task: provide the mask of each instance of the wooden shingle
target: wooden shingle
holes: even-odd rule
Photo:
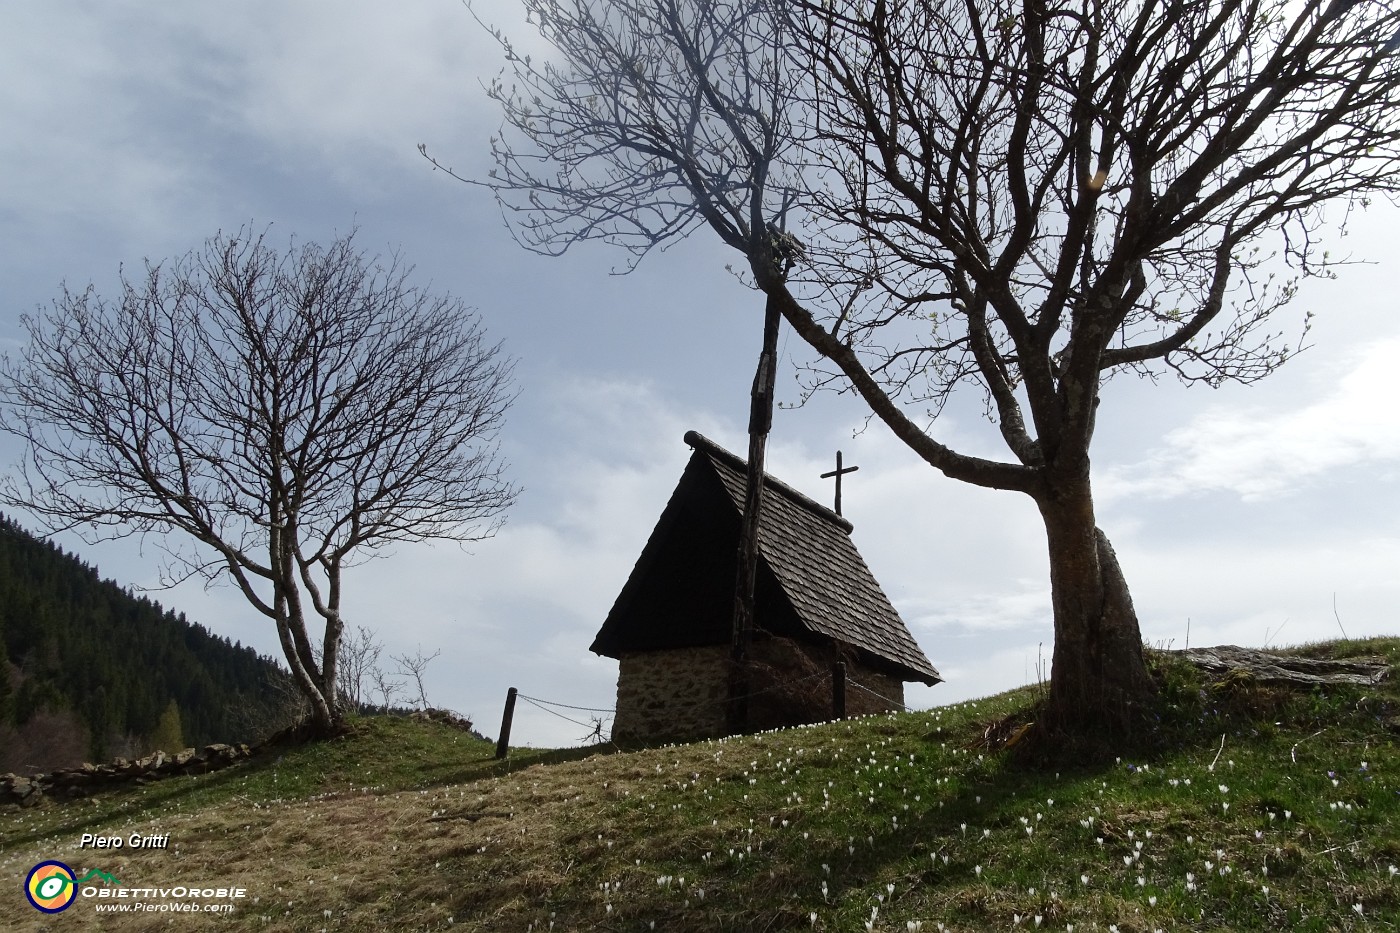
[[[615,659],[631,652],[729,643],[738,536],[746,478],[746,462],[692,430],[683,438],[694,450],[683,476],[590,650]],[[849,521],[774,478],[765,474],[755,614],[757,628],[775,635],[844,645],[903,680],[934,684],[942,679],[909,632],[854,545]]]

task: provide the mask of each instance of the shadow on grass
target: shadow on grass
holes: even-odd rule
[[[490,759],[473,766],[439,775],[441,783],[468,783],[486,778],[500,777],[538,765],[552,765],[580,761],[597,756],[605,756],[627,751],[609,743],[597,745],[557,749],[512,749],[505,759],[496,759],[493,753]]]
[[[15,834],[6,833],[0,840],[0,850],[63,835],[79,835],[119,821],[159,815],[169,811],[172,805],[188,801],[198,795],[210,795],[225,799],[235,795],[225,792],[234,780],[256,772],[259,762],[253,759],[220,770],[197,776],[181,775],[66,800],[50,799],[45,805],[47,812],[62,809],[62,819],[36,827],[32,831]],[[44,815],[42,810],[31,814]]]
[[[41,809],[0,814],[0,829],[13,819],[39,818],[39,824],[23,832],[0,832],[0,851],[58,836],[78,836],[115,823],[159,817],[177,807],[205,805],[241,797],[261,801],[351,790],[352,768],[364,762],[356,747],[361,742],[378,743],[384,738],[372,723],[345,735],[293,744],[286,742],[259,750],[254,757],[203,775],[175,775],[104,789],[77,798],[47,798]],[[393,760],[377,759],[377,764],[388,771],[370,792],[379,796],[444,784],[462,784],[505,775],[533,766],[566,763],[619,751],[616,746],[602,745],[560,749],[514,749],[505,760],[494,758],[495,743],[473,742],[465,748],[440,744],[440,737],[428,736],[414,748],[398,751]],[[272,781],[279,772],[287,777],[280,787]],[[453,752],[455,760],[442,762],[441,756]]]

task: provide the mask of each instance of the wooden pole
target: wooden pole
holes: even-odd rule
[[[747,730],[749,685],[748,668],[748,650],[752,637],[760,518],[766,441],[772,422],[780,313],[777,301],[769,296],[766,305],[762,350],[752,386],[749,426],[749,449],[745,498],[738,551],[731,647],[732,668],[729,686],[728,732],[736,734]]]
[[[832,698],[833,718],[838,720],[846,718],[846,664],[842,661],[838,661],[833,664],[832,677]]]
[[[517,694],[517,688],[510,687],[507,694],[500,733],[496,751],[496,759],[505,759],[508,754],[509,740]]]

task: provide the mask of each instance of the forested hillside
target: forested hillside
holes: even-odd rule
[[[251,741],[283,722],[287,693],[276,663],[140,596],[99,578],[97,569],[30,533],[0,514],[0,771],[28,772],[143,753],[158,747],[169,750],[215,742]]]

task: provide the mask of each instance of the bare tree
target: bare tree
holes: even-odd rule
[[[397,697],[405,688],[403,681],[394,679],[394,672],[388,672],[376,667],[371,672],[372,682],[380,698],[380,705],[386,710],[393,709]]]
[[[342,701],[351,709],[359,709],[369,703],[370,689],[375,682],[383,645],[378,641],[373,632],[364,626],[357,625],[354,634],[347,637],[343,635],[339,650],[338,676]]]
[[[902,441],[949,478],[1031,496],[1043,517],[1050,554],[1055,636],[1051,691],[1037,731],[1045,737],[1131,730],[1152,698],[1129,588],[1094,512],[1089,456],[1101,386],[1117,371],[1218,384],[1262,378],[1300,348],[1266,327],[1307,275],[1330,275],[1336,261],[1318,244],[1329,222],[1396,190],[1400,9],[1388,0],[1212,0],[1202,3],[1088,0],[820,0],[523,0],[531,20],[559,54],[536,66],[502,39],[514,81],[491,84],[513,138],[492,140],[498,169],[480,183],[492,187],[525,244],[554,253],[590,237],[622,245],[635,255],[704,225],[745,257],[750,278],[824,362],[813,383],[853,389]],[[972,456],[939,442],[937,414],[959,387],[982,392],[1009,454],[1005,461]]]
[[[1139,723],[1153,689],[1144,666],[1137,618],[1120,565],[1095,516],[1089,455],[1102,386],[1115,372],[1174,373],[1187,382],[1253,381],[1270,373],[1301,346],[1265,328],[1294,296],[1298,277],[1330,272],[1330,256],[1317,245],[1327,204],[1344,214],[1373,194],[1395,192],[1400,123],[1393,112],[1400,72],[1385,43],[1400,27],[1395,4],[1330,0],[1218,0],[1208,3],[1013,2],[916,4],[835,2],[801,5],[800,55],[813,67],[811,151],[825,153],[827,187],[813,189],[812,216],[826,238],[827,279],[865,295],[845,319],[786,304],[795,327],[917,453],[954,479],[1030,495],[1041,514],[1048,538],[1055,631],[1050,694],[1039,724],[1042,736],[1103,729],[1122,733]],[[898,397],[939,410],[950,393],[965,384],[980,387],[1012,459],[997,463],[941,446],[894,404]]]
[[[528,16],[575,68],[563,69],[517,55],[508,37],[493,29],[520,82],[509,87],[498,78],[487,90],[505,109],[508,123],[526,134],[535,152],[524,154],[493,138],[497,167],[485,184],[503,194],[529,192],[523,205],[503,196],[500,202],[518,222],[512,229],[521,243],[532,250],[557,255],[579,240],[601,239],[627,248],[634,263],[656,246],[706,223],[733,247],[767,265],[767,276],[784,281],[801,249],[784,228],[798,189],[780,175],[780,153],[794,143],[785,119],[792,90],[781,73],[786,37],[782,22],[754,14],[761,6],[750,2],[701,3],[667,0],[651,3],[557,4],[549,0],[524,0]],[[752,635],[766,442],[772,422],[780,313],[776,301],[767,300],[761,348],[751,391],[747,478],[738,549],[732,629],[729,725],[734,732],[747,727],[748,648]],[[547,119],[538,119],[544,101],[548,101]]]
[[[410,680],[417,693],[417,701],[420,709],[428,709],[430,705],[426,696],[425,684],[423,678],[428,664],[441,655],[441,649],[434,650],[431,654],[424,654],[421,644],[414,654],[394,655],[393,659],[398,666],[397,673],[401,676]]]
[[[293,679],[310,702],[315,727],[331,731],[343,715],[336,687],[342,629],[342,571],[390,544],[434,539],[472,541],[491,536],[516,492],[505,480],[494,440],[513,396],[510,361],[486,337],[478,317],[455,298],[427,294],[408,283],[411,270],[396,258],[384,265],[355,251],[350,235],[323,249],[310,243],[279,253],[246,229],[234,237],[217,236],[181,259],[123,280],[120,298],[106,302],[92,289],[64,292],[50,308],[24,320],[31,342],[21,357],[0,366],[0,394],[7,406],[0,425],[27,442],[25,461],[5,486],[4,501],[26,508],[55,530],[76,529],[92,538],[155,534],[169,556],[162,579],[170,585],[192,576],[231,580],[258,611],[274,621]],[[314,649],[307,622],[317,617],[325,626]]]

